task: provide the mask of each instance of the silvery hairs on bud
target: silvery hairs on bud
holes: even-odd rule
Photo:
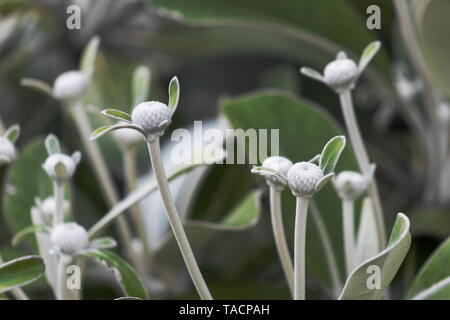
[[[263,161],[262,166],[263,167],[279,172],[282,176],[287,176],[289,170],[293,164],[290,160],[284,157],[280,156],[273,156],[269,157]],[[285,185],[277,176],[273,175],[266,175],[265,177],[268,184],[277,187],[284,189]]]
[[[52,229],[51,234],[51,239],[52,243],[56,250],[64,254],[73,255],[82,251],[89,246],[89,241],[88,234],[84,227],[81,226],[73,222],[68,223],[63,223],[58,225]]]
[[[70,156],[60,153],[53,154],[49,156],[44,163],[43,166],[44,169],[51,178],[56,181],[61,182],[68,180],[72,177],[79,162],[81,158],[80,152],[76,152]]]
[[[53,96],[58,99],[65,101],[75,100],[83,96],[88,84],[89,78],[87,74],[82,71],[72,70],[73,71],[68,71],[61,74],[55,79],[53,87]]]
[[[287,176],[288,183],[294,196],[299,197],[309,198],[313,196],[316,191],[315,188],[319,181],[321,181],[324,176],[324,174],[321,168],[315,164],[310,162],[300,162],[293,165],[289,170]]]
[[[149,102],[144,102],[138,105],[134,108],[131,116],[132,118],[132,123],[142,128],[148,137],[155,136],[161,136],[164,132],[164,131],[171,122],[172,113],[170,109],[166,104],[156,101],[147,101]]]

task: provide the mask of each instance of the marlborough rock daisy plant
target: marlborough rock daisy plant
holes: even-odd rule
[[[345,136],[338,136],[331,139],[324,147],[320,155],[307,162],[299,162],[289,166],[286,158],[280,166],[280,159],[273,161],[270,157],[265,164],[269,166],[253,167],[252,172],[265,176],[270,184],[281,185],[290,189],[292,193],[296,198],[296,210],[294,244],[294,300],[305,300],[305,258],[306,236],[306,226],[309,200],[318,192],[333,178],[336,164],[345,146]],[[274,161],[276,165],[272,165]]]

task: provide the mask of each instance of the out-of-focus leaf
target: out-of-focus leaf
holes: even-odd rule
[[[379,51],[381,44],[379,41],[376,41],[372,42],[366,47],[361,55],[358,67],[360,71],[364,70],[366,67],[377,53]]]
[[[52,88],[46,83],[42,81],[37,79],[23,78],[21,81],[21,85],[23,86],[32,88],[51,97],[53,94]]]
[[[229,120],[234,128],[249,129],[279,129],[279,153],[295,162],[306,161],[314,157],[331,138],[342,133],[334,121],[319,107],[309,102],[298,99],[286,93],[275,91],[266,91],[234,99],[222,101],[222,110]],[[340,201],[331,187],[325,186],[315,197],[318,207],[322,213],[322,217],[336,256],[338,260],[337,264],[341,274],[344,272],[342,242],[342,236],[340,228],[334,227],[341,224],[339,217]],[[332,283],[327,261],[320,238],[312,219],[308,221],[307,245],[306,251],[307,257],[307,269],[331,287]],[[347,170],[356,170],[356,164],[350,147],[346,147],[339,161],[338,167]],[[295,199],[286,191],[283,195],[283,212],[295,212]],[[286,233],[293,242],[293,236],[294,214],[286,214]]]
[[[146,100],[149,94],[150,88],[150,82],[151,76],[150,69],[145,66],[140,66],[133,72],[132,83],[132,99],[133,107]]]
[[[341,154],[345,146],[346,140],[344,136],[338,136],[329,140],[323,149],[320,159],[319,166],[323,171],[324,175],[328,175],[328,174],[333,172],[335,168]]]
[[[15,235],[11,241],[13,246],[17,246],[23,239],[26,235],[33,233],[41,232],[45,233],[49,233],[49,232],[48,228],[44,225],[34,225],[29,227],[28,227],[23,230],[22,230]]]
[[[449,238],[441,244],[429,258],[417,275],[406,296],[409,299],[417,299],[446,300],[450,300],[450,238]]]
[[[362,263],[371,257],[375,256],[382,249],[379,246],[378,233],[376,227],[376,222],[375,217],[373,211],[373,206],[370,198],[366,197],[363,201],[359,226],[357,236],[355,252],[355,264],[358,265]]]
[[[168,105],[173,115],[174,111],[175,112],[178,105],[179,98],[180,92],[180,87],[179,82],[177,77],[173,77],[170,82],[168,91],[169,95],[169,103]]]
[[[103,238],[98,238],[91,241],[90,246],[96,249],[108,249],[113,248],[117,246],[117,243],[113,238],[109,237],[101,237]]]
[[[60,145],[58,140],[57,137],[52,134],[51,134],[47,136],[45,140],[45,146],[48,154],[50,155],[60,153],[61,151]]]
[[[409,231],[409,219],[403,214],[399,212],[392,231],[387,248],[355,268],[346,281],[343,291],[339,299],[344,300],[377,300],[382,298],[385,292],[401,265],[409,249],[411,241],[411,237]],[[379,288],[375,287],[379,276]]]
[[[94,258],[103,264],[112,269],[117,280],[125,294],[128,296],[136,297],[142,299],[147,299],[147,291],[141,280],[135,270],[126,262],[122,258],[115,254],[109,251],[105,250],[90,250],[81,254],[81,255]]]
[[[132,120],[131,116],[127,113],[119,110],[113,109],[107,109],[100,112],[104,115],[112,118],[118,120],[130,123],[132,122]]]
[[[43,260],[38,256],[25,256],[27,257],[18,258],[7,262],[0,265],[0,294],[15,288],[21,287],[33,282],[37,280],[43,276],[45,271],[45,266]]]
[[[5,137],[10,141],[13,143],[15,143],[19,137],[20,133],[20,126],[16,124],[8,128],[5,134]]]
[[[98,48],[100,43],[100,39],[98,36],[94,36],[89,42],[86,46],[82,54],[82,56],[80,62],[80,70],[85,72],[89,72],[89,73],[93,71],[95,66],[95,61],[97,54]]]

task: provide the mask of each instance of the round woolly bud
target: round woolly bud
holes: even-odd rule
[[[60,153],[56,154],[53,154],[48,157],[44,163],[43,166],[44,169],[51,178],[57,181],[64,181],[71,178],[75,171],[77,164],[73,158],[67,155]]]
[[[262,166],[279,172],[280,173],[284,176],[287,176],[289,169],[292,167],[293,163],[288,159],[284,157],[280,156],[273,156],[268,158],[263,161]],[[267,176],[266,178],[269,183],[273,183],[273,184],[282,186],[283,185],[280,181],[280,179],[275,176]]]
[[[81,97],[86,89],[88,84],[88,76],[82,71],[75,70],[65,72],[59,75],[56,79],[53,86],[53,94],[56,98],[64,100],[72,100]]]
[[[315,187],[318,182],[325,176],[321,168],[315,164],[308,162],[300,162],[293,165],[289,170],[287,176],[289,185],[294,195],[308,198],[312,196],[315,192]]]
[[[346,58],[341,58],[343,59],[338,59],[331,62],[326,66],[324,70],[324,74],[325,82],[331,87],[336,90],[349,89],[353,87],[355,81],[359,75],[359,71],[358,67],[354,61]]]
[[[70,255],[77,253],[84,249],[88,246],[89,242],[88,234],[86,230],[81,226],[76,223],[73,222],[69,223],[65,223],[57,225],[51,232],[51,240],[55,248],[64,253]]]
[[[350,171],[343,171],[337,175],[333,180],[333,184],[339,196],[343,199],[350,200],[354,200],[364,192],[367,186],[367,179],[363,175],[358,172]]]
[[[42,216],[45,221],[51,222],[56,211],[56,202],[54,198],[52,197],[48,197],[41,203],[40,208],[39,207]],[[62,210],[65,216],[69,210],[69,205],[68,201],[64,200],[63,202],[63,206]]]
[[[4,137],[0,137],[0,164],[3,163],[8,163],[15,159],[16,153],[15,148],[12,142],[6,138]]]
[[[137,142],[141,141],[143,138],[142,134],[134,129],[123,128],[116,130],[112,131],[113,134],[116,139],[121,143],[127,146],[130,145],[134,144]]]
[[[143,102],[135,107],[132,113],[132,123],[140,127],[149,135],[161,135],[166,127],[170,124],[171,120],[171,111],[168,106],[160,102],[154,101],[147,102]]]

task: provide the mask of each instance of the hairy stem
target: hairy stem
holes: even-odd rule
[[[369,172],[370,166],[369,157],[363,142],[354,111],[352,98],[350,90],[345,90],[344,92],[339,94],[342,109],[348,133],[359,167],[363,174]],[[386,245],[386,239],[384,218],[378,190],[375,179],[374,177],[370,183],[367,190],[369,197],[371,198],[376,218],[378,237],[380,244],[380,248],[384,248]]]
[[[342,219],[343,223],[344,245],[346,262],[346,266],[347,276],[349,275],[353,269],[355,260],[354,259],[354,251],[355,247],[354,240],[354,202],[351,200],[347,200],[343,199],[342,202]]]
[[[294,286],[294,277],[293,264],[286,239],[283,221],[281,206],[281,191],[277,190],[277,188],[273,186],[270,186],[270,195],[271,217],[272,225],[274,236],[276,246],[283,270],[285,274],[291,294],[293,294]]]
[[[159,139],[158,137],[153,140],[148,142],[148,147],[153,169],[164,205],[166,210],[168,219],[181,252],[193,282],[200,296],[204,300],[211,300],[213,299],[208,288],[199,268],[193,253],[187,237],[170,191],[169,186],[161,158]]]
[[[297,197],[296,204],[295,232],[295,236],[294,257],[294,300],[305,300],[305,288],[306,284],[305,277],[305,258],[306,236],[306,230],[307,216],[308,206],[309,200],[305,198],[301,197]]]
[[[64,211],[63,207],[64,201],[64,184],[60,182],[54,181],[53,184],[54,191],[55,211],[53,215],[53,227],[63,223],[64,221]]]

